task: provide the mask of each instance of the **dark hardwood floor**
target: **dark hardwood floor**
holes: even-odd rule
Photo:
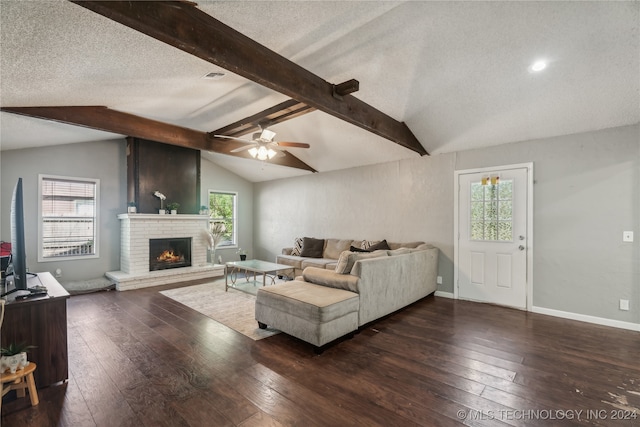
[[[362,329],[356,336],[330,347],[318,357],[311,346],[282,333],[256,342],[158,293],[175,285],[123,292],[103,292],[74,296],[68,302],[69,362],[70,378],[66,383],[39,390],[40,405],[30,408],[29,399],[5,399],[2,409],[2,426],[314,426],[338,426],[565,425],[640,426],[640,333],[567,320],[498,307],[431,296]]]

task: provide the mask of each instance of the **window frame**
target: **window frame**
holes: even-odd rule
[[[207,199],[209,211],[209,230],[211,229],[211,225],[218,220],[212,219],[211,204],[211,195],[213,194],[228,195],[233,196],[233,227],[232,238],[231,242],[227,244],[223,241],[218,246],[219,249],[239,248],[238,239],[238,211],[239,195],[237,191],[230,191],[209,189],[207,195]]]
[[[53,262],[94,259],[99,258],[100,226],[100,178],[75,177],[46,174],[38,174],[38,248],[37,252],[38,262]],[[94,242],[93,247],[95,251],[91,254],[78,254],[62,256],[44,256],[44,232],[43,228],[44,224],[43,209],[43,181],[48,180],[70,181],[83,183],[91,183],[95,186],[94,201],[94,214],[93,218],[94,224]]]

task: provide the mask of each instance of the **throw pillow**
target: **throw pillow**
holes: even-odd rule
[[[373,241],[363,240],[362,243],[361,248],[367,251],[369,251],[369,248],[373,245],[380,243],[380,241]]]
[[[356,252],[350,251],[343,251],[340,255],[335,270],[336,273],[341,274],[349,274],[355,262],[355,258]]]
[[[363,249],[358,247],[350,246],[350,247],[349,251],[354,252],[369,252],[365,249]]]
[[[291,255],[295,256],[299,256],[301,255],[303,240],[303,238],[296,238],[294,242],[294,245]]]
[[[301,256],[305,257],[316,258],[322,258],[323,254],[324,244],[324,239],[319,239],[304,237],[301,252]]]
[[[352,242],[352,240],[326,239],[326,243],[324,248],[323,257],[327,259],[338,259],[343,251],[348,250],[348,249]]]
[[[368,247],[366,251],[372,252],[376,250],[387,250],[391,249],[387,243],[386,239]]]

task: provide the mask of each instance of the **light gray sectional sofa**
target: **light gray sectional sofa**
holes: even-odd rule
[[[352,246],[364,250],[369,250],[372,246],[375,250],[376,245],[386,243],[389,249],[408,248],[414,248],[425,243],[421,242],[397,243],[382,241],[375,241],[343,239],[322,239],[324,242],[322,246],[321,256],[314,256],[302,255],[299,251],[304,250],[303,243],[306,239],[313,240],[319,239],[300,238],[295,240],[299,247],[289,247],[282,249],[282,253],[276,257],[276,262],[280,264],[290,265],[294,272],[288,277],[293,278],[302,274],[303,270],[307,267],[315,267],[327,269],[335,269],[339,258],[343,251],[348,251]],[[321,255],[319,252],[314,255]]]
[[[365,252],[342,251],[338,259],[319,266],[306,265],[299,278],[259,289],[256,297],[255,317],[261,328],[271,327],[313,344],[320,352],[325,344],[356,331],[359,327],[402,308],[434,292],[437,286],[436,281],[439,250],[433,246],[417,243],[414,248],[403,248]],[[336,265],[332,270],[329,264]]]

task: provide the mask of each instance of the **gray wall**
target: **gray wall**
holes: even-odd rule
[[[236,252],[239,246],[247,251],[248,258],[253,258],[253,184],[226,169],[206,160],[203,156],[201,164],[201,200],[203,205],[208,205],[208,190],[238,192],[238,216],[237,220],[238,232],[238,246],[233,247],[227,249],[219,247],[216,251],[215,256],[217,262],[218,255],[222,256],[223,262],[239,260],[239,257]]]
[[[22,177],[24,186],[27,253],[27,265],[31,271],[48,271],[53,273],[59,267],[62,271],[62,276],[59,280],[63,285],[72,282],[79,282],[102,278],[105,272],[120,270],[120,225],[117,215],[126,212],[127,201],[126,192],[126,144],[124,139],[116,140],[2,151],[0,162],[0,210],[3,214],[0,218],[0,240],[10,241],[10,218],[8,214],[14,185],[18,177]],[[38,177],[39,173],[78,177],[100,178],[99,258],[94,259],[37,263],[37,215]],[[209,189],[237,191],[239,196],[239,243],[252,254],[253,236],[253,187],[251,183],[203,158],[201,165],[201,199],[206,202]],[[237,257],[234,249],[218,250],[225,261]],[[100,287],[100,283],[88,283],[85,288]]]
[[[534,282],[533,286],[534,306],[640,324],[640,126],[635,125],[587,133],[505,145],[483,149],[414,159],[366,167],[255,184],[255,246],[258,257],[273,260],[282,247],[291,246],[295,237],[301,236],[385,239],[392,241],[424,240],[441,248],[439,273],[444,279],[439,291],[453,292],[453,225],[454,171],[459,170],[519,163],[534,162]],[[622,243],[623,230],[634,230],[636,235],[635,243]],[[631,310],[627,312],[618,310],[618,301],[622,298],[631,300]]]
[[[458,153],[456,169],[462,169],[534,161],[534,271],[533,306],[635,323],[640,322],[640,126],[635,125],[579,134]],[[624,230],[635,231],[635,243],[622,243],[622,235]],[[619,299],[630,299],[631,311],[619,311]]]
[[[18,177],[23,177],[23,186],[26,230],[25,231],[27,262],[30,271],[36,272],[62,270],[61,283],[102,277],[105,271],[119,270],[120,252],[120,227],[117,214],[126,212],[126,173],[125,140],[117,140],[3,151],[1,172],[2,184],[0,210],[4,212],[0,229],[0,239],[10,241],[9,213],[13,188]],[[68,261],[37,262],[38,196],[38,174],[47,174],[100,179],[99,246],[99,258]]]
[[[440,248],[439,273],[443,278],[443,284],[439,290],[452,291],[453,271],[453,173],[454,155],[448,154],[439,156],[416,158],[402,161],[255,184],[255,206],[261,210],[255,212],[255,247],[258,255],[264,259],[274,260],[283,247],[292,247],[295,237],[344,238],[377,240],[384,239],[393,242],[426,241]]]

